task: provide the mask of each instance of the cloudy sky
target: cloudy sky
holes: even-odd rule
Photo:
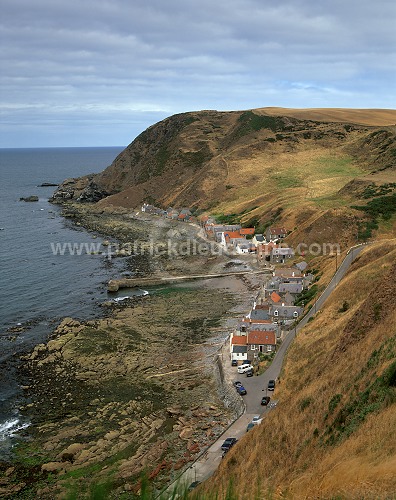
[[[396,70],[396,2],[392,0],[148,0],[1,0],[0,39],[0,147],[91,146],[127,145],[148,126],[174,113],[204,109],[231,110],[270,106],[307,107],[395,108]]]

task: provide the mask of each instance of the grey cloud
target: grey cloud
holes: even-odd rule
[[[30,121],[40,125],[41,143],[45,146],[45,125],[56,116],[57,123],[83,123],[86,145],[96,137],[88,132],[88,123],[95,123],[112,131],[109,136],[110,144],[119,144],[116,134],[130,120],[132,128],[126,127],[128,135],[141,132],[136,127],[151,124],[150,120],[176,112],[202,108],[233,109],[271,105],[302,107],[322,106],[389,107],[393,106],[395,82],[395,30],[396,6],[393,1],[381,0],[377,2],[292,0],[280,2],[252,0],[204,0],[197,2],[183,0],[83,0],[2,0],[2,17],[0,21],[1,49],[0,101],[4,105],[1,114],[4,122],[11,124],[17,135],[18,124]]]

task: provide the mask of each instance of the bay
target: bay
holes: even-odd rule
[[[111,164],[123,147],[105,147],[101,148],[60,148],[0,149],[0,253],[1,257],[0,316],[0,460],[10,447],[10,436],[17,437],[18,431],[28,424],[20,420],[17,409],[21,393],[16,378],[16,371],[11,361],[17,361],[22,353],[45,340],[62,317],[69,316],[79,319],[88,319],[101,314],[100,304],[107,299],[105,283],[112,277],[122,272],[122,259],[107,259],[101,255],[93,255],[84,250],[80,255],[67,251],[62,255],[53,251],[56,245],[85,245],[93,249],[102,242],[101,238],[71,224],[60,215],[60,208],[47,202],[56,187],[38,187],[44,183],[59,183],[68,178],[99,172]],[[40,197],[38,202],[23,202],[19,198],[34,195]],[[12,332],[20,326],[22,331]]]

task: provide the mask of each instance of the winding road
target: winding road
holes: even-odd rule
[[[243,375],[238,375],[235,367],[230,367],[228,341],[223,347],[221,357],[227,361],[223,364],[227,379],[236,380],[241,380],[248,393],[244,396],[245,410],[244,414],[232,423],[229,427],[188,469],[183,472],[176,482],[166,489],[170,495],[177,484],[188,485],[195,481],[203,481],[207,479],[215,472],[222,458],[221,445],[226,437],[232,437],[241,438],[246,432],[247,425],[252,419],[255,414],[265,416],[274,406],[266,407],[261,406],[261,397],[267,394],[267,385],[269,380],[275,380],[279,377],[287,350],[298,332],[304,327],[311,317],[316,314],[344,276],[352,263],[366,245],[362,244],[350,248],[345,257],[337,269],[331,281],[310,310],[299,322],[295,328],[288,333],[277,352],[270,366],[261,376],[247,377]],[[272,394],[268,392],[272,399]]]

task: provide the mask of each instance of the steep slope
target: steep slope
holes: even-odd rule
[[[372,124],[396,123],[396,110],[320,110],[279,110],[279,114],[273,114],[278,108],[265,108],[258,110],[231,112],[203,111],[174,115],[150,127],[136,138],[114,161],[104,172],[85,179],[85,190],[69,183],[62,186],[54,198],[61,199],[64,191],[69,192],[66,198],[98,201],[100,191],[104,200],[100,203],[134,208],[144,201],[154,202],[159,205],[194,206],[204,209],[217,207],[222,200],[221,209],[265,205],[265,195],[279,197],[279,202],[283,202],[281,194],[290,203],[304,201],[312,204],[317,198],[334,194],[350,180],[357,176],[382,169],[395,170],[395,127],[389,126],[380,129]],[[328,121],[331,117],[339,121]],[[315,121],[312,117],[324,119]]]
[[[54,194],[53,202],[73,200],[95,202],[104,207],[118,206],[133,209],[146,202],[165,208],[169,206],[193,208],[213,214],[235,214],[242,223],[255,226],[261,232],[270,223],[279,223],[291,230],[290,241],[295,245],[301,242],[339,242],[343,250],[358,239],[368,239],[379,226],[379,233],[387,235],[395,232],[395,218],[386,224],[350,206],[360,206],[368,200],[367,194],[373,186],[379,189],[392,185],[395,192],[396,184],[396,125],[396,110],[369,110],[323,109],[291,110],[279,108],[264,108],[256,110],[228,112],[204,111],[174,115],[150,127],[136,138],[102,173],[75,180],[66,180]]]
[[[333,498],[364,499],[391,499],[396,491],[396,361],[395,299],[396,240],[390,241],[368,247],[358,258],[323,308],[298,336],[292,345],[275,396],[279,401],[277,408],[268,414],[261,425],[244,437],[222,462],[215,477],[202,486],[198,498],[225,498],[228,488],[229,498],[248,499],[254,498],[327,499]]]

